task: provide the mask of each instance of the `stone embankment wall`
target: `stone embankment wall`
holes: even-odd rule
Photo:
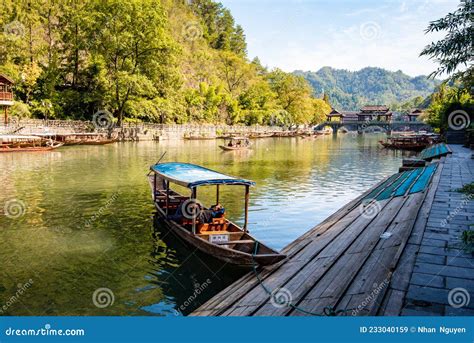
[[[214,137],[229,134],[240,134],[245,135],[259,133],[281,132],[285,130],[281,127],[263,126],[250,126],[208,125],[196,125],[192,124],[180,125],[137,123],[126,123],[121,127],[117,127],[111,124],[106,121],[102,122],[59,120],[49,120],[30,119],[12,122],[7,125],[3,124],[0,127],[0,134],[39,134],[50,133],[55,134],[97,132],[109,133],[113,136],[117,137],[121,140],[130,140],[134,141],[145,140],[175,140],[182,139],[186,136]]]

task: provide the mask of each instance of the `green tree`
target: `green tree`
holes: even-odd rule
[[[471,1],[462,1],[459,6],[458,10],[438,20],[431,22],[426,30],[427,33],[443,31],[447,31],[446,37],[438,42],[434,42],[424,48],[420,55],[429,57],[436,60],[441,66],[429,76],[433,77],[445,74],[451,75],[451,79],[463,79],[468,87],[472,86],[474,81],[474,73],[472,64],[468,65],[472,60],[472,55],[474,31],[474,27],[472,24],[472,19],[474,8],[474,3]],[[461,68],[467,68],[464,72]]]
[[[123,120],[124,111],[129,100],[135,97],[146,96],[152,98],[164,93],[167,81],[172,72],[171,68],[167,69],[172,62],[175,47],[166,30],[166,17],[163,8],[152,0],[133,0],[125,2],[118,0],[108,0],[95,4],[95,23],[94,28],[96,35],[94,48],[104,63],[108,90],[107,101],[120,125]]]
[[[462,110],[468,113],[474,113],[474,100],[467,89],[455,87],[450,87],[444,84],[439,87],[438,91],[433,94],[431,98],[431,103],[428,109],[428,117],[427,119],[428,123],[434,127],[444,130],[448,129],[448,117],[451,112],[458,110]]]
[[[226,90],[233,96],[237,96],[240,92],[243,87],[245,87],[249,80],[255,72],[251,64],[249,64],[243,59],[237,55],[231,52],[222,52],[220,55],[219,73],[221,77],[225,82]]]
[[[326,115],[330,113],[331,111],[331,106],[325,101],[321,99],[313,99],[313,104],[312,102],[313,108],[313,116],[311,119],[310,124],[318,124],[324,122],[326,119]]]
[[[278,69],[268,74],[268,78],[271,88],[277,95],[278,103],[287,114],[288,125],[291,126],[299,124],[308,124],[312,122],[313,108],[312,90],[307,81],[301,76],[296,76],[292,74],[288,74]]]

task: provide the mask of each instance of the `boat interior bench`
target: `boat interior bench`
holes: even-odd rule
[[[211,236],[224,235],[228,236],[228,241],[216,242],[218,244],[233,244],[229,242],[232,242],[241,241],[240,239],[244,234],[243,232],[239,232],[219,231],[210,231],[208,232],[196,234],[200,237],[204,239],[209,241],[211,240]]]

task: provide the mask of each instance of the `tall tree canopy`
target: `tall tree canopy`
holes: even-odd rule
[[[191,0],[187,1],[165,0],[34,0],[28,1],[4,0],[0,12],[0,20],[4,27],[0,32],[0,71],[15,79],[15,104],[12,110],[12,115],[55,118],[92,119],[96,113],[108,110],[119,124],[125,121],[146,121],[162,123],[185,123],[189,122],[243,124],[267,124],[276,122],[291,125],[312,123],[326,107],[317,106],[309,84],[302,78],[279,71],[269,71],[255,58],[251,63],[247,57],[247,48],[243,28],[236,23],[229,10],[219,3],[211,0]]]

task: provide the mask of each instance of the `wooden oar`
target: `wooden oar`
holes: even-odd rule
[[[166,150],[161,156],[157,162],[156,161],[155,165],[159,163],[160,163],[160,162],[166,154],[167,152]],[[147,175],[148,176],[150,175],[151,171],[152,170],[150,170]]]

